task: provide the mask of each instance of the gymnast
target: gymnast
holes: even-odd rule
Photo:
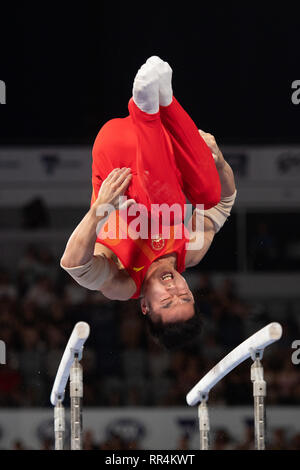
[[[155,339],[168,349],[180,348],[197,337],[201,332],[202,320],[191,290],[182,274],[186,269],[198,265],[209,249],[215,236],[220,230],[230,215],[237,193],[232,169],[226,161],[213,136],[197,128],[192,120],[173,95],[171,66],[156,56],[152,56],[139,70],[133,83],[133,95],[129,102],[129,117],[109,120],[101,129],[93,145],[92,181],[93,189],[90,209],[69,238],[60,264],[80,285],[88,289],[102,292],[108,299],[124,301],[131,299],[139,299],[141,310]],[[147,228],[147,236],[138,236],[130,230],[130,223],[137,213],[143,214],[139,221],[156,220],[155,230]],[[181,208],[170,212],[169,235],[165,235],[165,222],[157,206]],[[185,226],[186,206],[187,200],[195,208]],[[117,230],[111,237],[107,224],[113,219]],[[201,246],[194,243],[199,235],[202,241]],[[113,207],[113,211],[104,211],[103,207]],[[198,209],[200,204],[203,210]]]

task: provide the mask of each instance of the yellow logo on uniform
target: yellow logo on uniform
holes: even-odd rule
[[[139,268],[135,267],[132,269],[136,272],[138,272],[142,270],[142,268],[143,270],[145,266],[143,266]]]

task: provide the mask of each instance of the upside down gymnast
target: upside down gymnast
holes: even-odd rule
[[[129,102],[129,117],[109,120],[101,129],[93,146],[92,180],[93,190],[90,209],[69,238],[60,265],[81,285],[88,289],[100,291],[109,299],[124,301],[134,298],[140,299],[141,308],[153,336],[168,349],[181,347],[196,338],[201,330],[201,316],[188,285],[181,273],[199,263],[208,251],[214,238],[230,215],[237,194],[233,173],[212,135],[198,129],[192,120],[173,96],[171,66],[154,55],[139,70],[133,83],[133,96]],[[181,215],[173,215],[170,224],[170,237],[162,238],[162,218],[158,215],[158,229],[147,237],[132,237],[129,228],[130,217],[122,224],[122,213],[129,211],[134,206],[146,208],[148,220],[153,220],[153,208],[155,204],[178,205],[182,210]],[[201,216],[196,208],[184,229],[184,219],[186,199],[195,207],[200,204],[204,207],[201,229],[204,244],[198,249],[188,249],[200,229],[196,219]],[[98,211],[100,207],[109,204],[114,208],[114,216],[118,216],[118,235],[110,238],[105,231],[105,225],[112,215]],[[127,197],[125,205],[120,205],[120,196]],[[179,227],[183,237],[174,236]],[[125,237],[120,235],[122,230],[127,233]]]

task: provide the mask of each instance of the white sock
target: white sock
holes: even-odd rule
[[[133,86],[133,99],[136,105],[143,111],[149,114],[156,114],[159,110],[159,77],[157,72],[154,66],[150,64],[144,64],[139,70],[135,78]]]
[[[169,106],[171,103],[173,98],[172,81],[172,73],[173,73],[172,69],[167,62],[165,62],[157,56],[152,56],[147,60],[146,64],[150,64],[154,66],[159,76],[159,100],[160,106]]]

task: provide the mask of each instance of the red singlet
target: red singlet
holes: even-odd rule
[[[185,235],[185,226],[182,224],[172,225],[166,229],[170,233],[165,233],[165,239],[161,224],[160,224],[156,233],[151,233],[151,222],[149,219],[148,228],[148,238],[139,238],[135,239],[132,234],[136,233],[136,229],[132,230],[130,224],[136,217],[129,217],[126,213],[126,219],[123,218],[124,211],[114,211],[110,216],[100,231],[97,241],[107,247],[115,253],[136,285],[136,291],[132,298],[139,298],[144,278],[151,264],[157,259],[167,254],[175,253],[177,259],[176,264],[176,268],[179,273],[185,272],[185,265],[186,247],[189,240]],[[109,222],[113,232],[110,237],[108,229]]]

